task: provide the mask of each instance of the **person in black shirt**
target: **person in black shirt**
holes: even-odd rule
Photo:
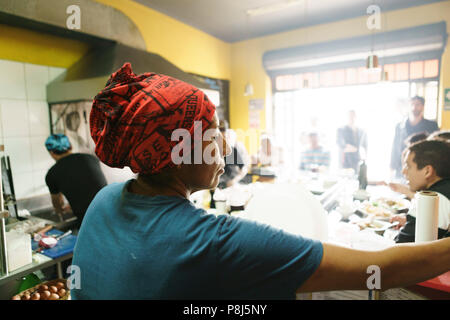
[[[46,147],[52,157],[56,162],[49,170],[45,178],[48,187],[51,195],[52,203],[57,214],[62,218],[63,213],[71,209],[64,206],[63,194],[69,203],[73,213],[78,219],[75,229],[79,228],[89,204],[100,189],[107,185],[106,178],[101,170],[99,161],[95,156],[88,154],[76,153],[72,153],[72,148],[69,139],[63,134],[55,134],[48,137],[45,144]]]
[[[389,183],[383,183],[384,185],[388,185],[392,190],[396,192],[401,193],[407,197],[407,199],[412,200],[410,199],[414,198],[415,192],[411,191],[408,185],[400,183],[391,182]],[[425,140],[428,138],[428,134],[425,132],[421,132],[419,133],[415,133],[408,137],[405,142],[406,146],[408,147],[414,143]],[[405,149],[402,155],[402,157],[404,157],[406,153],[407,149]]]
[[[227,142],[228,140],[231,147],[231,153],[225,157],[225,162],[224,173],[220,178],[218,188],[223,189],[229,187],[242,180],[246,175],[248,171],[248,158],[243,149],[238,146],[235,140],[228,137]],[[228,136],[230,132],[229,130],[228,122],[224,120],[220,120],[219,129],[223,134]]]
[[[425,101],[423,97],[416,96],[411,99],[411,107],[408,119],[396,125],[395,135],[392,147],[390,166],[394,177],[401,178],[402,164],[401,156],[403,151],[406,147],[406,139],[415,133],[426,132],[424,133],[430,134],[440,129],[435,121],[424,119],[424,107]]]
[[[425,140],[413,144],[407,148],[404,160],[403,172],[409,184],[409,189],[414,192],[425,190],[437,192],[439,197],[439,214],[438,239],[449,236],[450,220],[450,143],[436,140]],[[401,229],[395,240],[398,243],[415,242],[415,217],[416,206],[413,205],[406,216],[402,214],[391,219],[391,222],[399,220]]]
[[[234,136],[232,140],[230,136],[229,136],[231,132],[229,128],[228,122],[225,120],[220,120],[219,125],[219,129],[222,134],[227,137],[227,141],[231,148],[231,153],[224,158],[225,163],[224,172],[220,177],[218,187],[220,189],[224,189],[232,186],[242,180],[247,175],[249,163],[248,156],[244,147],[239,147]],[[213,197],[215,190],[210,190],[211,198],[210,207],[215,209],[215,201]]]

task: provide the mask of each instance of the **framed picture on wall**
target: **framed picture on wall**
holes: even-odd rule
[[[77,152],[94,154],[95,145],[90,135],[89,119],[90,111],[92,107],[92,101],[78,101],[76,102],[71,102],[55,104],[51,104],[50,107],[51,130],[52,134],[62,133],[68,137],[72,145],[72,151]]]
[[[86,153],[95,155],[95,144],[90,134],[90,127],[89,122],[90,112],[92,108],[92,101],[77,101],[73,102],[69,102],[53,104],[50,105],[51,133],[54,134],[61,133],[66,135],[69,139],[71,143],[73,153]],[[105,176],[108,183],[119,182],[123,182],[135,177],[135,174],[127,167],[121,169],[119,168],[112,168],[100,162],[100,166]]]
[[[201,75],[195,74],[191,74],[204,84],[204,88],[200,88],[208,97],[215,105],[217,109],[216,109],[219,119],[223,119],[228,121],[228,123],[230,122],[229,117],[229,80],[225,80],[207,77]]]

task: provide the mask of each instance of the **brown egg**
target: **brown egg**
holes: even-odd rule
[[[26,293],[23,295],[22,296],[21,300],[30,300],[30,295],[27,293]]]
[[[50,295],[51,297],[51,292],[47,290],[43,291],[41,293],[41,300],[45,300],[49,299]]]
[[[32,293],[31,300],[40,300],[41,296],[40,297],[40,293],[36,292],[33,294]]]
[[[65,288],[65,284],[62,282],[58,282],[58,284],[57,282],[55,286],[59,289],[64,288]]]
[[[59,300],[59,298],[60,298],[58,294],[54,293],[52,293],[49,299],[50,300]]]
[[[21,297],[18,295],[16,295],[12,297],[11,300],[21,300]]]
[[[66,293],[67,291],[65,289],[61,289],[58,291],[58,295],[61,297],[63,297]]]
[[[49,289],[47,285],[42,285],[37,289],[40,291],[44,291]]]
[[[57,293],[58,292],[58,288],[55,286],[50,286],[49,289],[50,292],[53,293]]]

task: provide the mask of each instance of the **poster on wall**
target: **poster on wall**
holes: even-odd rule
[[[79,102],[74,102],[55,104],[50,105],[51,123],[51,132],[54,134],[61,133],[66,135],[69,139],[71,143],[73,153],[85,153],[95,155],[95,145],[90,133],[89,118],[92,105],[92,101],[77,101]],[[123,182],[135,177],[136,175],[127,167],[122,169],[118,168],[112,168],[100,162],[100,165],[108,183],[119,182]]]
[[[260,117],[262,110],[264,110],[264,99],[250,99],[249,102],[249,127],[253,129],[260,129],[261,124]]]
[[[92,105],[92,101],[78,101],[80,102],[75,102],[56,104],[51,104],[52,133],[54,134],[61,133],[66,135],[69,139],[72,145],[72,152],[87,153],[94,154],[95,145],[90,135],[89,118],[90,112]]]
[[[264,110],[264,99],[250,99],[249,102],[249,110],[257,110],[261,111]]]
[[[249,110],[249,128],[255,129],[259,129],[261,124],[260,119],[260,111],[258,110]]]

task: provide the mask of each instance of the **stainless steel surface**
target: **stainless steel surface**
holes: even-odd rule
[[[113,42],[120,42],[136,48],[145,49],[146,45],[145,41],[141,33],[130,17],[110,6],[90,0],[0,0],[0,19],[3,24],[8,24],[15,25],[21,28],[29,28],[40,32],[53,34],[65,38],[74,39],[79,40],[97,45],[104,41]],[[80,23],[79,28],[69,29],[67,24],[69,16],[76,17],[75,12],[66,13],[66,10],[72,5],[77,5],[80,10]]]
[[[32,213],[32,216],[38,218],[50,221],[54,228],[60,230],[64,232],[69,229],[70,229],[77,224],[78,220],[78,218],[71,213],[64,214],[64,220],[61,221],[59,215],[57,215],[53,208],[46,208],[48,209],[38,210]]]
[[[7,232],[13,230],[15,230],[19,232],[30,233],[30,234],[38,231],[46,226],[51,225],[54,227],[54,222],[50,220],[40,218],[32,216],[24,220],[19,221],[12,223],[6,225],[6,230]]]
[[[146,72],[152,72],[164,74],[186,82],[199,88],[207,89],[209,86],[196,78],[180,69],[160,55],[131,47],[122,44],[117,43],[109,45],[101,46],[89,52],[60,76],[47,85],[47,100],[50,104],[68,102],[87,100],[91,101],[94,96],[102,89],[112,73],[116,71],[126,62],[130,62],[134,73],[139,74]]]
[[[41,195],[28,198],[17,199],[17,208],[18,210],[22,210],[26,209],[27,210],[33,215],[34,212],[42,211],[47,210],[51,210],[53,207],[50,194],[45,194]]]

